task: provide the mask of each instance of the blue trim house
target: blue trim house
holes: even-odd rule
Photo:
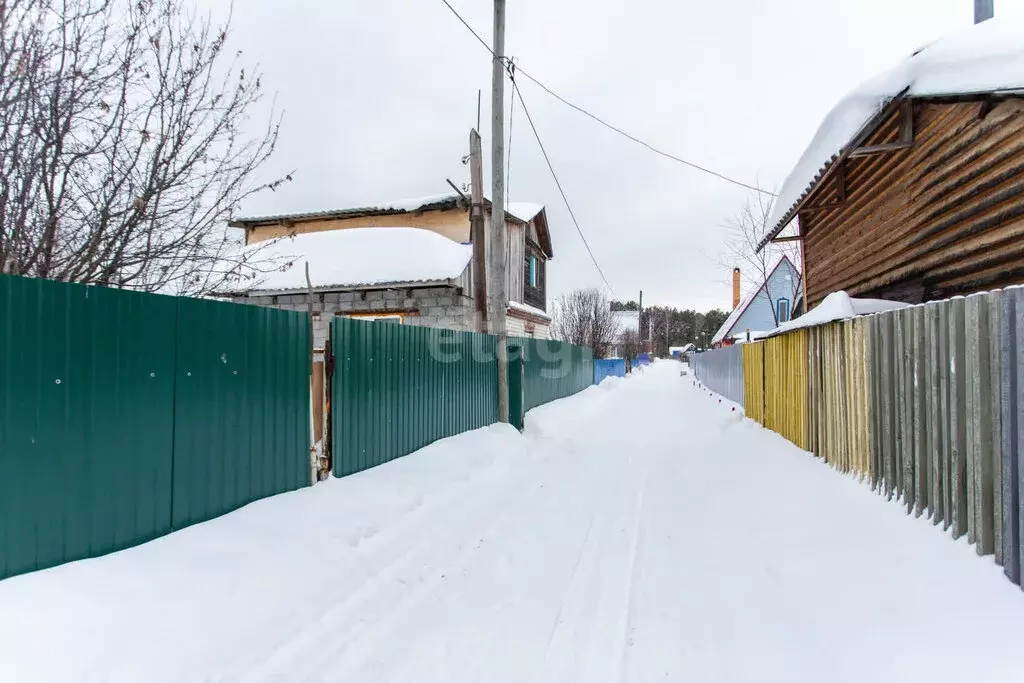
[[[787,256],[783,256],[772,269],[764,283],[745,298],[732,312],[713,337],[712,347],[726,346],[731,344],[748,330],[752,332],[764,332],[773,329],[793,316],[803,292],[800,271]]]

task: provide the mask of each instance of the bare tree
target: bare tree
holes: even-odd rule
[[[772,313],[776,326],[780,323],[775,303],[781,298],[788,299],[792,310],[802,289],[802,254],[798,241],[770,243],[758,252],[757,246],[773,226],[770,221],[773,202],[764,193],[756,193],[755,197],[749,198],[739,213],[727,221],[726,257],[717,261],[731,273],[733,267],[739,267],[744,281],[744,289],[749,291],[767,282],[766,292],[771,305]],[[795,267],[795,276],[788,282],[769,282],[769,276],[782,257],[788,258]]]
[[[209,293],[255,258],[255,251],[241,251],[226,222],[242,200],[259,190],[274,189],[291,175],[263,184],[254,182],[255,173],[275,149],[280,119],[271,112],[269,122],[252,137],[243,132],[263,96],[260,75],[247,70],[227,45],[231,18],[220,28],[177,0],[0,0],[0,245],[0,272],[153,291],[193,294]]]
[[[633,362],[640,352],[641,346],[639,331],[631,328],[627,328],[620,331],[617,341],[618,353],[626,362],[627,368],[631,370]]]
[[[595,357],[605,357],[611,344],[616,342],[619,330],[618,322],[611,310],[608,300],[598,288],[574,290],[563,296],[555,309],[551,329],[556,339],[581,346],[592,347]]]

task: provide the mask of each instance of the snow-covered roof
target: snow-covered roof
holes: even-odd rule
[[[878,299],[852,298],[844,290],[828,294],[819,305],[798,318],[783,323],[767,334],[774,335],[798,329],[818,326],[827,323],[852,318],[858,316],[909,307],[907,303]]]
[[[472,257],[472,245],[458,243],[432,231],[416,228],[357,228],[297,234],[270,244],[258,243],[245,247],[257,262],[279,264],[278,269],[268,273],[262,273],[239,289],[252,291],[306,290],[305,263],[309,263],[310,277],[313,288],[352,287],[404,283],[440,282],[461,277]]]
[[[527,202],[509,202],[506,207],[506,212],[521,221],[527,223],[537,216],[545,208],[542,204]]]
[[[750,341],[755,341],[767,337],[771,333],[764,331],[758,331],[750,330]],[[747,333],[745,330],[741,333],[735,334],[730,337],[735,343],[745,343],[747,340]]]
[[[767,283],[778,268],[785,262],[789,263],[791,267],[795,268],[787,256],[783,255],[778,261],[769,273],[767,278],[757,288],[750,292],[730,314],[717,331],[712,339],[712,345],[717,344],[727,338],[730,334],[740,318],[753,302],[761,291],[765,289]],[[745,338],[745,329],[743,332]]]
[[[521,302],[510,301],[508,304],[508,308],[512,309],[535,316],[539,318],[543,318],[549,321],[551,320],[551,316],[545,311]]]
[[[629,330],[635,331],[639,332],[639,325],[640,313],[637,311],[612,311],[612,315],[618,325],[620,333]]]
[[[455,193],[442,194],[387,201],[356,207],[236,218],[230,222],[233,227],[245,227],[250,224],[271,223],[286,220],[304,220],[353,217],[368,215],[382,215],[402,213],[415,213],[430,210],[442,210],[454,208],[460,203],[466,204],[461,196]],[[530,202],[507,202],[506,213],[523,222],[529,222],[545,209],[544,205]]]
[[[863,83],[839,101],[823,121],[811,142],[785,181],[773,206],[769,224],[772,228],[761,243],[762,247],[792,220],[796,206],[811,190],[827,169],[876,118],[891,101],[899,97],[915,98],[966,95],[1024,90],[1024,24],[1014,17],[997,17],[941,38],[922,48],[893,68]]]

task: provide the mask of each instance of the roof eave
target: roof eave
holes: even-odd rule
[[[355,285],[325,285],[312,287],[312,293],[352,292],[431,288],[436,287],[458,287],[457,278],[433,280],[390,282]],[[311,290],[305,286],[300,288],[274,289],[255,289],[217,292],[212,295],[221,298],[236,297],[275,296],[301,294],[307,293]]]
[[[380,216],[401,215],[411,214],[415,215],[431,211],[457,209],[464,203],[458,196],[452,198],[428,203],[414,209],[374,208],[359,207],[329,211],[246,217],[235,219],[228,223],[229,227],[251,228],[278,225],[289,222],[293,223]]]
[[[756,253],[760,253],[766,246],[794,220],[809,199],[840,163],[884,122],[893,112],[904,99],[916,99],[906,97],[907,88],[892,98],[875,116],[871,118],[849,142],[828,160],[824,164],[817,174],[794,204],[765,236],[757,246]]]

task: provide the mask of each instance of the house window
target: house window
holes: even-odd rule
[[[528,285],[532,287],[538,287],[537,278],[537,258],[531,254],[528,259]]]
[[[776,311],[777,322],[782,323],[788,321],[790,318],[790,301],[786,298],[780,298],[777,300]]]

